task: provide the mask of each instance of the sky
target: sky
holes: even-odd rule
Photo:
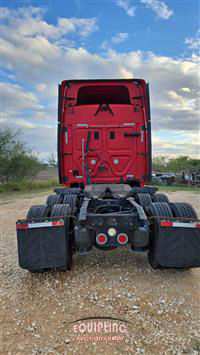
[[[151,103],[153,155],[171,157],[182,155],[200,158],[199,142],[200,120],[199,116],[200,72],[199,60],[200,24],[200,6],[198,0],[93,0],[53,0],[23,0],[1,1],[2,49],[1,62],[1,125],[20,129],[27,144],[38,157],[45,161],[51,154],[56,154],[57,132],[57,89],[60,82],[65,79],[89,79],[142,78],[149,82]]]

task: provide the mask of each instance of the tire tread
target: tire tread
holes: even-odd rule
[[[48,217],[50,213],[50,209],[48,205],[46,204],[44,205],[33,205],[29,210],[26,217],[27,219],[38,218]]]

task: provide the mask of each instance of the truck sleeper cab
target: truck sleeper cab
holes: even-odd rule
[[[101,183],[127,183],[133,186],[142,186],[150,179],[151,173],[151,145],[149,91],[148,85],[144,80],[138,79],[128,80],[107,80],[63,81],[59,87],[58,143],[59,175],[60,182],[67,186],[73,187],[84,186],[88,184]]]

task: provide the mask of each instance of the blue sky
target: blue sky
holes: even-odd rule
[[[133,0],[87,1],[83,0],[65,1],[13,1],[2,2],[1,14],[2,20],[2,58],[1,89],[3,101],[2,114],[2,124],[21,129],[28,144],[41,158],[46,159],[49,154],[56,152],[56,131],[57,85],[62,79],[81,78],[125,78],[140,77],[150,82],[153,129],[153,155],[182,155],[199,156],[199,150],[199,110],[198,103],[200,78],[199,77],[199,25],[200,17],[198,0],[188,1]]]

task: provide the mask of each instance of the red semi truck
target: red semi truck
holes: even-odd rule
[[[170,203],[166,195],[157,192],[157,188],[144,185],[151,180],[151,125],[149,91],[149,85],[142,79],[115,80],[64,80],[59,87],[58,114],[58,157],[59,177],[60,183],[65,187],[55,189],[53,194],[48,197],[45,205],[35,205],[30,208],[25,220],[18,220],[16,224],[18,245],[19,263],[21,267],[33,271],[42,271],[48,269],[65,270],[70,269],[73,254],[85,255],[92,252],[95,247],[104,251],[128,245],[131,252],[148,252],[148,258],[152,268],[176,267],[183,268],[200,266],[200,224],[195,211],[190,204],[180,202]]]

